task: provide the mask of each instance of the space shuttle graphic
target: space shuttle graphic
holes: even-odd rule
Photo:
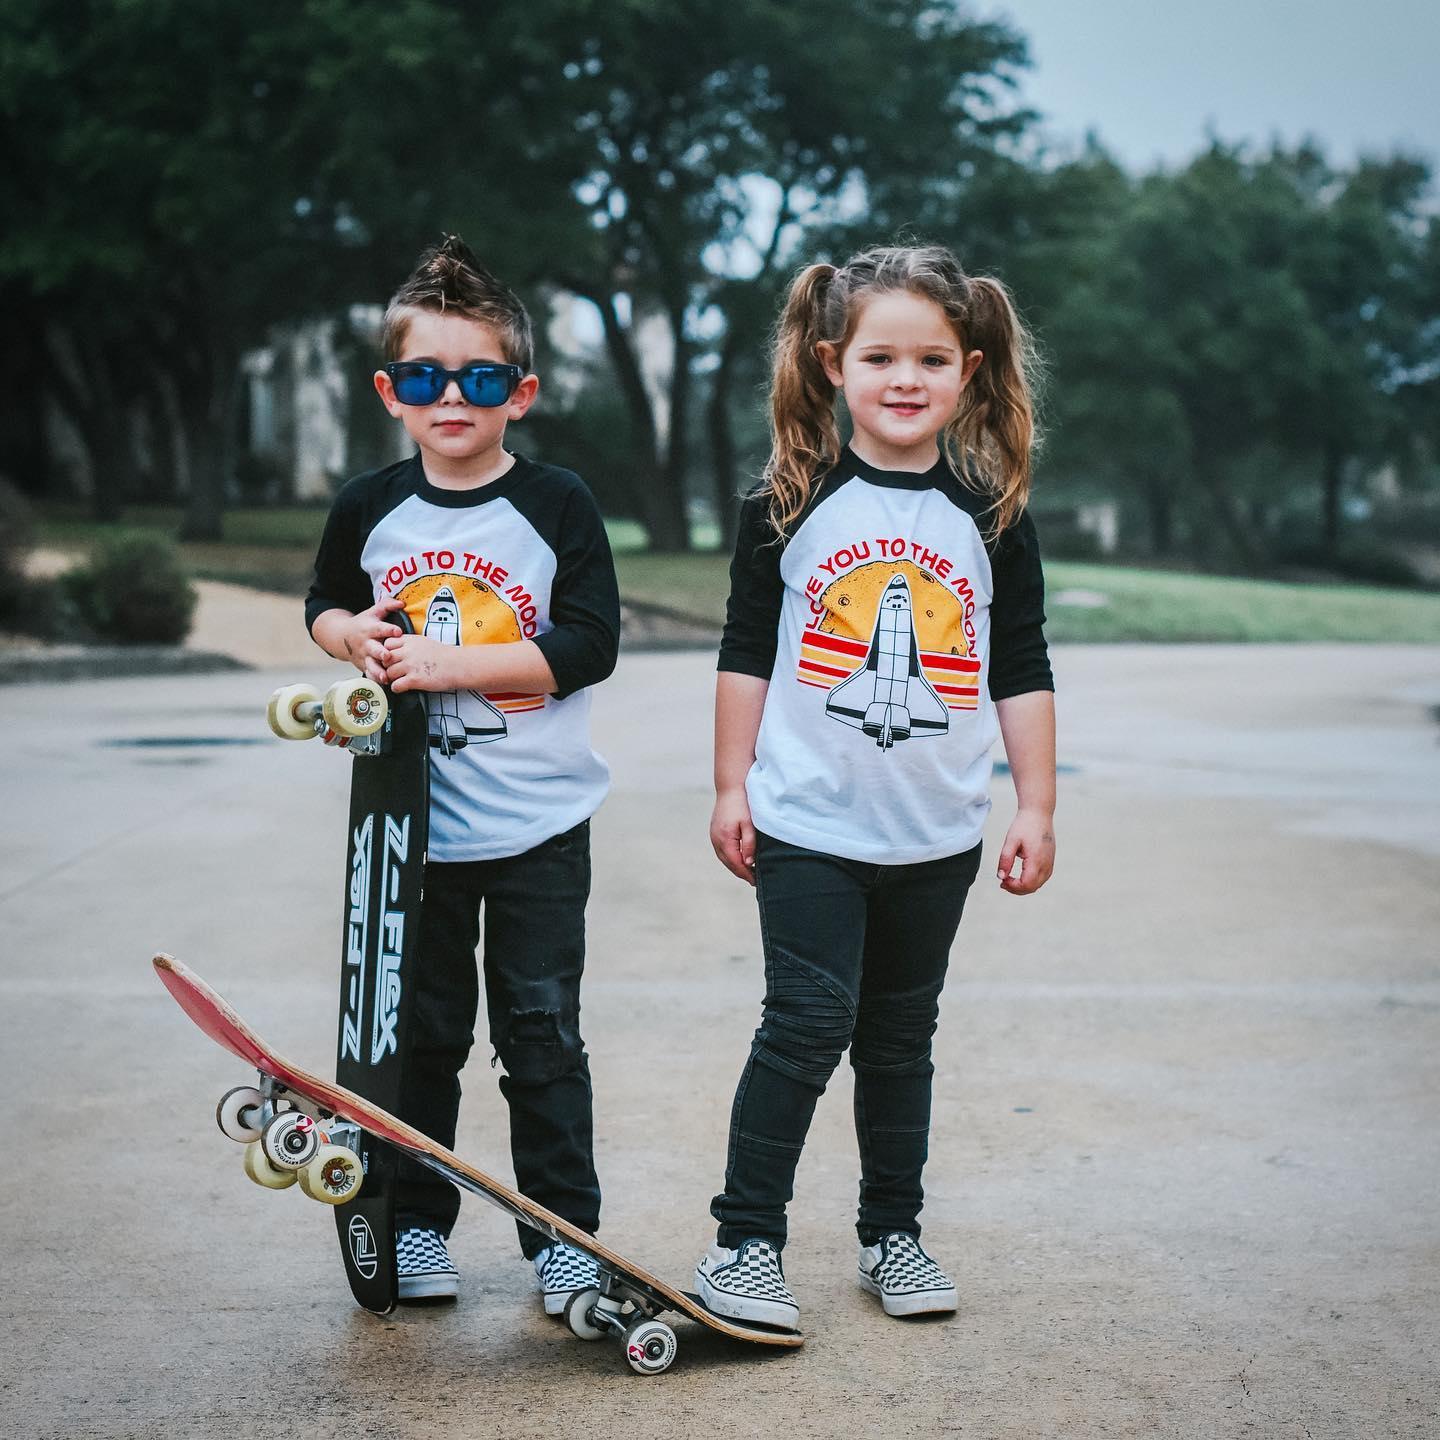
[[[948,730],[948,709],[922,673],[913,621],[910,591],[904,575],[897,572],[887,584],[878,611],[867,657],[862,667],[828,692],[826,714],[843,723],[860,729],[886,751],[897,741],[943,734]]]
[[[430,746],[448,756],[471,743],[484,743],[503,738],[508,731],[504,715],[476,690],[431,693],[428,697],[428,733]],[[460,610],[454,591],[446,585],[437,591],[427,606],[423,635],[444,644],[460,645]]]

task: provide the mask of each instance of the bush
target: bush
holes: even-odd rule
[[[97,543],[88,563],[70,570],[64,578],[64,588],[87,625],[103,638],[121,644],[179,644],[189,632],[198,598],[172,539],[152,532],[121,531]]]
[[[1318,542],[1292,544],[1283,548],[1277,558],[1284,564],[1327,573],[1353,581],[1394,588],[1421,588],[1424,582],[1413,564],[1384,544],[1362,538],[1357,538],[1344,543],[1338,551]]]

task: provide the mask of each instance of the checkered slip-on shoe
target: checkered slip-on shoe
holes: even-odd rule
[[[458,1294],[459,1274],[448,1253],[445,1239],[437,1230],[412,1226],[398,1232],[396,1242],[398,1282],[398,1296],[401,1301],[424,1301],[455,1298]]]
[[[751,1237],[734,1250],[713,1244],[700,1261],[695,1272],[697,1290],[704,1305],[716,1314],[736,1320],[761,1323],[788,1329],[797,1329],[799,1325],[799,1308],[784,1279],[780,1253],[770,1242]]]
[[[892,1317],[954,1311],[957,1307],[957,1293],[953,1283],[921,1246],[916,1236],[903,1232],[895,1232],[881,1238],[877,1245],[860,1248],[858,1278],[861,1288],[881,1298],[885,1312]]]
[[[561,1241],[539,1252],[533,1262],[540,1283],[545,1313],[552,1316],[563,1314],[566,1304],[574,1292],[599,1286],[597,1263],[588,1255]]]

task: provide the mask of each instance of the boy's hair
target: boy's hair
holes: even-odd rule
[[[533,332],[530,316],[516,294],[488,271],[459,236],[446,234],[441,243],[423,252],[413,272],[390,300],[383,320],[382,347],[387,362],[400,358],[415,311],[458,314],[489,326],[500,338],[506,361],[517,365],[527,374],[533,369]]]
[[[782,536],[805,508],[817,479],[838,462],[841,447],[835,413],[836,393],[815,350],[818,342],[830,342],[840,356],[852,336],[864,301],[878,293],[906,291],[932,300],[941,308],[965,351],[980,349],[984,357],[941,436],[946,456],[961,479],[990,497],[996,535],[1009,526],[1025,507],[1030,491],[1030,455],[1036,439],[1031,383],[1038,365],[1033,345],[1002,282],[988,276],[968,276],[950,250],[939,246],[875,247],[851,257],[842,267],[816,263],[799,272],[792,282],[775,332],[770,393],[772,449],[758,490],[768,496],[770,525]]]

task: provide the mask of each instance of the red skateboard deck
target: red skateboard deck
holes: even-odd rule
[[[601,1287],[575,1296],[565,1317],[572,1330],[583,1339],[599,1339],[610,1333],[623,1341],[627,1362],[639,1373],[657,1373],[669,1367],[677,1349],[674,1331],[658,1317],[667,1313],[680,1314],[730,1338],[769,1346],[794,1347],[803,1343],[802,1333],[729,1320],[706,1309],[696,1296],[673,1286],[605,1246],[601,1241],[472,1165],[366,1099],[337,1084],[321,1080],[280,1057],[253,1032],[223,998],[180,962],[162,953],[152,961],[160,979],[196,1026],[218,1045],[260,1073],[265,1114],[248,1118],[277,1123],[295,1137],[313,1121],[321,1127],[344,1121],[367,1137],[396,1149],[553,1240],[563,1240],[594,1259],[600,1271]],[[360,1235],[360,1255],[388,1238]],[[313,1194],[325,1183],[313,1178],[306,1191]],[[343,1218],[350,1205],[342,1204],[336,1214]]]

